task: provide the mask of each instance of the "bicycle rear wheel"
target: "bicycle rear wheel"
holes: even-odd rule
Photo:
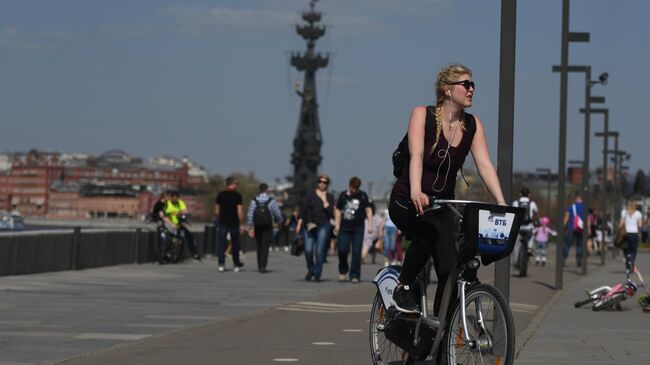
[[[407,352],[388,340],[385,335],[383,330],[386,323],[386,309],[380,294],[376,293],[371,312],[369,337],[370,341],[371,357],[374,365],[401,365],[411,357]]]
[[[442,344],[442,364],[455,365],[477,364],[512,365],[514,358],[515,336],[514,325],[511,312],[503,296],[493,286],[478,284],[466,290],[466,322],[468,334],[464,334],[459,299],[454,305],[450,314]],[[470,341],[466,341],[466,335],[470,337]],[[479,322],[482,317],[483,325]]]

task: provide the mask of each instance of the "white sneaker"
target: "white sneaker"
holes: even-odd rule
[[[284,252],[288,252],[289,251],[289,247],[288,246],[284,246]]]
[[[348,281],[348,279],[347,275],[343,274],[339,274],[338,279],[339,282],[344,282]]]
[[[218,272],[223,272],[225,271],[225,267],[223,266],[219,266],[218,268]]]
[[[236,273],[237,273],[243,270],[243,267],[239,266],[241,267],[237,267],[237,266],[232,270]]]

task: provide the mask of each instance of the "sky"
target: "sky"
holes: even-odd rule
[[[88,1],[84,0],[1,0],[0,5],[0,152],[36,149],[98,155],[109,149],[120,149],[143,159],[159,155],[187,156],[214,174],[227,175],[233,172],[254,172],[258,178],[271,182],[293,174],[290,158],[301,105],[292,85],[303,76],[289,66],[289,52],[305,50],[305,42],[294,32],[302,11],[308,10],[309,0],[139,0]],[[471,112],[483,120],[494,164],[497,160],[500,17],[500,0],[321,0],[316,3],[328,31],[317,43],[317,50],[330,53],[330,66],[317,72],[319,109],[323,140],[321,171],[331,176],[334,189],[343,190],[351,176],[360,176],[367,191],[371,182],[375,194],[388,190],[393,182],[390,155],[405,133],[411,108],[434,103],[433,84],[437,70],[450,63],[461,63],[471,68],[477,85]],[[610,130],[620,131],[619,147],[631,153],[630,172],[648,171],[647,144],[650,133],[647,113],[650,55],[647,22],[650,6],[647,0],[572,0],[569,31],[591,33],[591,42],[570,44],[568,61],[573,65],[591,65],[594,80],[602,71],[610,74],[608,85],[593,85],[592,96],[604,96],[610,112]],[[514,168],[517,172],[548,168],[557,173],[558,160],[560,76],[550,68],[560,62],[562,0],[521,0],[517,2]],[[583,159],[584,118],[578,111],[584,104],[584,74],[569,74],[567,160]],[[592,137],[590,157],[592,169],[602,164],[602,138]],[[592,115],[591,131],[603,131],[602,115]],[[473,168],[469,157],[465,168]]]

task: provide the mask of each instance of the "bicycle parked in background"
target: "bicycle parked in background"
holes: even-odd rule
[[[481,265],[487,265],[510,254],[516,241],[523,214],[522,208],[500,206],[461,200],[432,200],[432,204],[423,214],[441,209],[450,209],[456,217],[457,229],[456,247],[458,254],[458,265],[450,275],[445,287],[440,312],[443,316],[433,317],[427,294],[429,279],[425,268],[419,275],[412,290],[419,304],[419,314],[405,314],[390,306],[390,299],[397,284],[401,266],[391,266],[381,269],[373,281],[378,288],[371,310],[369,338],[373,365],[413,364],[417,360],[424,360],[436,364],[485,364],[508,365],[514,363],[515,331],[512,315],[507,302],[500,292],[491,285],[481,283],[476,274]],[[455,285],[458,289],[458,297],[452,298]]]

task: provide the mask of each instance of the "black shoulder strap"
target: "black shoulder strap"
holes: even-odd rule
[[[476,127],[476,121],[473,115],[465,112],[466,132],[473,138],[475,134],[477,128]],[[462,165],[460,169],[460,170],[462,178],[468,188],[471,187],[469,183],[466,179],[463,172]],[[470,143],[470,147],[471,149],[471,145]]]
[[[425,133],[426,135],[426,131],[435,128],[434,121],[435,123],[435,107],[433,106],[427,106],[426,109],[427,111],[425,119]]]
[[[476,122],[475,118],[472,114],[466,113],[465,114],[465,119],[467,131],[469,131],[473,136],[475,133],[477,128],[476,127]]]

